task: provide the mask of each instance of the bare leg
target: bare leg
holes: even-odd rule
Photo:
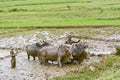
[[[15,57],[12,57],[11,62],[11,68],[15,68],[16,66],[16,61]]]

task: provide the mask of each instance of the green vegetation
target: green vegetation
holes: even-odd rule
[[[120,10],[120,0],[33,0],[0,0],[0,24],[1,28],[3,26],[67,26],[72,25],[76,26],[81,25],[120,25],[120,14],[119,16]]]
[[[116,53],[114,54],[119,55],[120,55],[120,46],[117,46],[116,49]]]
[[[95,36],[101,36],[102,35],[107,36],[115,34],[120,34],[120,30],[119,26],[117,27],[113,27],[115,26],[111,27],[99,28],[91,28],[87,27],[81,28],[74,28],[70,29],[64,28],[66,29],[62,28],[64,29],[60,28],[62,29],[57,28],[59,29],[51,28],[53,29],[46,28],[42,29],[44,28],[40,29],[34,28],[29,28],[15,27],[11,27],[14,29],[5,28],[7,27],[1,28],[0,29],[0,37],[5,37],[17,35],[25,34],[30,33],[34,33],[38,31],[45,31],[43,30],[48,31],[54,32],[57,36],[57,34],[64,34],[65,32],[72,33],[74,35],[75,34],[77,38],[84,39],[82,38],[87,39],[89,39]]]
[[[93,63],[84,67],[85,68],[82,68],[79,66],[80,69],[74,73],[74,71],[64,76],[56,77],[52,79],[55,80],[119,80],[120,78],[119,74],[120,76],[120,57],[118,56],[112,55],[108,55],[110,56],[104,57],[103,61],[102,61],[98,63]],[[91,69],[90,66],[94,67],[94,69]]]

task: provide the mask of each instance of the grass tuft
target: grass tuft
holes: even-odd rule
[[[24,11],[28,11],[25,9],[20,9],[14,8],[8,11],[11,12],[17,12]]]
[[[116,49],[116,53],[114,54],[119,55],[120,55],[120,46],[117,46]]]

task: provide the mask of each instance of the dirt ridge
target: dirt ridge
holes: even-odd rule
[[[85,26],[27,26],[19,27],[15,26],[7,27],[0,27],[0,29],[44,29],[48,28],[49,29],[54,29],[52,28],[56,29],[60,29],[64,28],[62,29],[69,28],[67,29],[78,28],[100,28],[111,27],[115,26],[113,27],[118,27],[120,25],[87,25]]]

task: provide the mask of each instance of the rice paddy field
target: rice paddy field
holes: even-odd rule
[[[0,0],[0,80],[55,80],[120,80],[120,56],[118,55],[115,55],[116,47],[118,47],[118,53],[119,55],[120,49],[120,0]],[[22,48],[24,47],[20,47],[26,44],[24,44],[24,38],[28,42],[36,40],[35,35],[40,32],[49,34],[46,36],[48,37],[52,37],[52,35],[57,36],[57,37],[62,36],[66,33],[69,33],[76,36],[75,38],[80,39],[83,41],[86,40],[89,45],[89,50],[91,50],[91,52],[96,52],[97,54],[104,53],[108,55],[97,56],[99,55],[92,55],[88,60],[88,64],[87,65],[87,60],[81,64],[68,64],[63,68],[58,68],[57,66],[53,64],[49,64],[48,66],[43,66],[38,64],[38,61],[28,61],[26,55],[26,51],[22,51],[22,49],[21,50],[17,57],[17,68],[13,69],[10,68],[10,62],[9,51],[10,51],[9,47],[14,45]],[[46,73],[50,75],[46,76]]]
[[[120,25],[120,0],[48,0],[27,0],[0,0],[0,27],[7,26],[71,26],[88,25]]]

